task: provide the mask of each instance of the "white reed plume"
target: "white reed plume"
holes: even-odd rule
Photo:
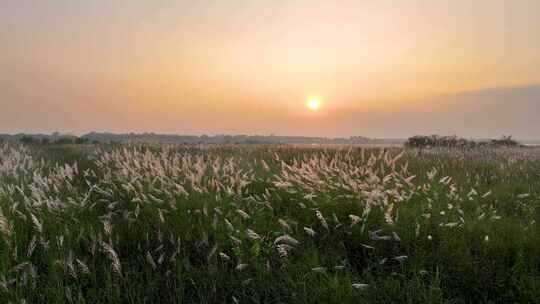
[[[5,217],[3,212],[1,208],[0,209],[0,233],[7,237],[11,236],[12,230],[11,226],[8,219]]]
[[[280,258],[284,258],[284,259],[288,257],[289,256],[289,252],[294,248],[292,246],[285,244],[281,244],[277,245],[276,249]]]
[[[112,263],[112,267],[114,271],[115,272],[120,275],[122,274],[121,264],[118,255],[111,245],[105,242],[101,241],[101,246],[104,253],[108,256]]]
[[[29,212],[30,214],[31,219],[34,226],[37,231],[41,234],[43,232],[43,228],[42,224],[35,215],[31,212]]]
[[[283,243],[293,246],[297,246],[301,243],[299,241],[289,235],[283,235],[281,236],[276,238],[274,242],[274,244]]]
[[[222,252],[220,252],[219,255],[223,260],[228,261],[231,259],[228,255]]]
[[[252,240],[261,240],[261,236],[254,231],[250,229],[247,229],[246,231],[248,238],[250,238]]]
[[[327,222],[325,218],[322,213],[318,210],[316,212],[316,216],[319,220],[321,224],[325,229],[329,229],[328,223]]]
[[[356,283],[352,284],[352,286],[354,289],[360,290],[364,290],[370,287],[369,286],[368,284],[359,283]]]
[[[249,267],[249,265],[244,263],[242,263],[238,264],[235,268],[235,270],[240,272],[243,271]]]
[[[251,218],[249,214],[246,212],[240,209],[236,210],[236,212],[244,219],[249,219]]]
[[[303,228],[304,230],[309,236],[314,237],[316,234],[316,232],[312,229],[308,227],[305,227]]]

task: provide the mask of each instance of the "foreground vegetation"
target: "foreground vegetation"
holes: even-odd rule
[[[534,303],[540,300],[540,232],[536,224],[540,214],[540,149],[415,150],[389,149],[307,149],[265,146],[197,148],[170,146],[23,146],[5,143],[0,149],[0,295],[6,303],[477,303]]]

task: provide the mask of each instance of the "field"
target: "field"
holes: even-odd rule
[[[195,147],[156,145],[28,145],[2,144],[0,148],[0,293],[2,303],[536,303],[540,302],[540,232],[537,221],[540,215],[540,148],[497,149],[483,148],[466,150],[379,148],[312,148],[267,146]]]

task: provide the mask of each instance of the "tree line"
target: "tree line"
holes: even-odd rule
[[[415,148],[464,148],[487,147],[516,147],[521,145],[511,136],[503,136],[499,139],[479,140],[470,140],[453,136],[446,136],[432,135],[426,136],[422,135],[418,135],[409,138],[405,144],[406,147]]]

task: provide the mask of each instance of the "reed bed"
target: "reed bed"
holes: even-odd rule
[[[98,145],[76,150],[69,146],[50,148],[5,144],[0,147],[0,293],[4,303],[422,303],[537,302],[540,297],[540,235],[537,225],[540,213],[540,150],[532,148],[498,149],[434,149],[368,148],[310,149],[266,146],[212,147],[188,147],[168,145]]]

